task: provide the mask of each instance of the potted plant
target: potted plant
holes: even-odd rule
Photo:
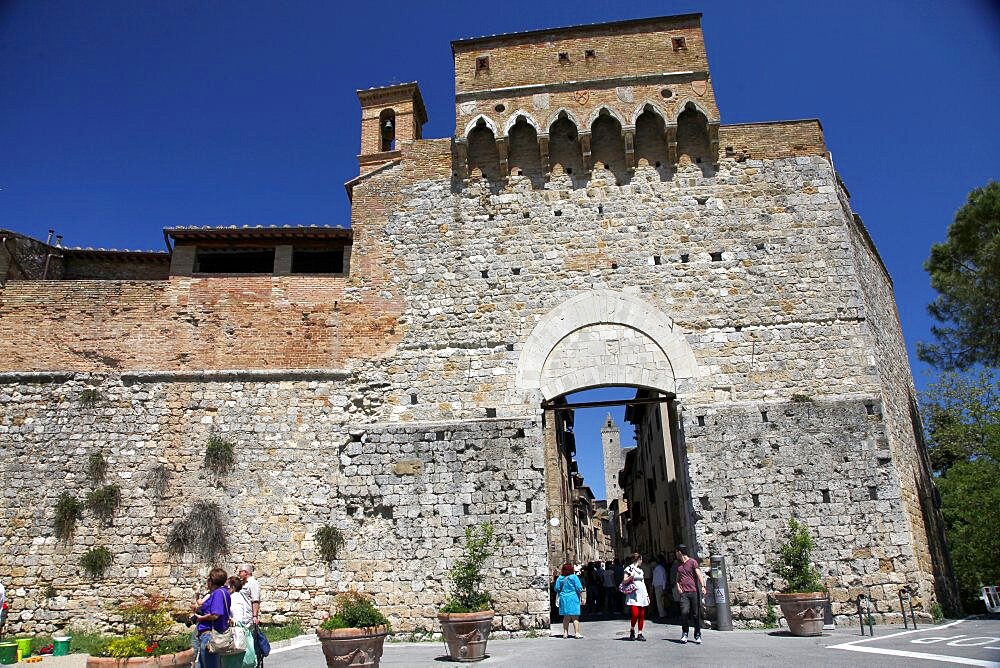
[[[369,666],[378,668],[383,651],[384,641],[389,630],[389,623],[385,616],[377,610],[372,601],[367,595],[356,591],[350,591],[337,595],[336,600],[337,606],[334,614],[324,619],[316,631],[321,643],[328,668]]]
[[[451,599],[440,610],[438,616],[451,659],[462,662],[483,661],[494,614],[491,597],[483,588],[485,562],[492,556],[495,546],[494,528],[488,522],[477,529],[466,527],[464,553],[454,565],[449,575],[453,590]]]
[[[123,666],[133,667],[160,668],[189,667],[194,659],[194,653],[190,646],[190,640],[185,637],[169,637],[173,622],[169,605],[163,596],[155,594],[137,596],[120,604],[119,611],[129,633],[123,637],[112,639],[104,648],[100,657],[89,656],[86,664],[87,668],[117,668]]]
[[[813,540],[807,527],[791,518],[784,540],[779,549],[778,557],[772,564],[774,571],[786,584],[780,593],[775,594],[775,598],[787,623],[791,634],[797,636],[818,636],[822,634],[827,594],[812,561]]]

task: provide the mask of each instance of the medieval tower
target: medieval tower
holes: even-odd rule
[[[604,469],[605,497],[609,505],[613,500],[621,498],[621,489],[618,478],[623,463],[621,447],[621,435],[619,427],[615,423],[612,416],[609,412],[601,429],[601,439]]]
[[[816,560],[836,613],[847,622],[861,590],[888,606],[903,585],[912,586],[920,611],[953,592],[891,279],[831,159],[819,120],[725,124],[716,100],[698,13],[453,41],[455,129],[452,137],[424,138],[427,111],[416,83],[361,90],[359,173],[346,183],[351,225],[203,228],[184,221],[163,231],[169,250],[154,253],[59,247],[0,229],[0,472],[5,494],[0,510],[0,568],[22,611],[11,632],[51,631],[71,622],[113,623],[113,603],[138,581],[180,602],[211,563],[254,560],[267,590],[262,617],[318,622],[343,583],[371,593],[399,632],[434,627],[467,526],[493,522],[504,546],[494,559],[495,632],[549,628],[548,538],[593,499],[546,491],[576,473],[565,397],[583,389],[627,385],[665,405],[645,422],[677,448],[672,471],[637,465],[631,484],[648,492],[623,521],[666,508],[683,518],[697,554],[725,553],[736,624],[763,619],[776,582],[769,566],[787,520],[798,517],[814,531]],[[82,501],[96,489],[86,463],[100,453],[122,501],[110,518],[83,513],[68,532],[53,529],[66,496]],[[103,545],[115,556],[99,583],[79,571],[81,555]],[[328,526],[345,539],[333,560],[320,555],[315,536]],[[233,451],[232,469],[206,466],[206,448],[221,441]],[[244,528],[209,541],[189,540],[205,525]],[[621,466],[607,455],[621,445],[602,430],[607,482]],[[566,472],[547,475],[547,451],[562,447]],[[210,504],[195,504],[191,489],[203,490]]]

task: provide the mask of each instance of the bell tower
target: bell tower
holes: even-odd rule
[[[418,85],[414,82],[356,91],[362,109],[361,132],[361,150],[358,156],[360,168],[362,173],[401,156],[398,142],[421,139],[423,125],[428,119]]]

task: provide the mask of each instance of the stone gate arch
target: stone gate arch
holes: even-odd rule
[[[577,295],[551,310],[534,327],[520,355],[516,377],[516,387],[528,400],[536,392],[546,401],[578,389],[615,385],[645,387],[671,393],[686,389],[699,374],[696,360],[689,344],[671,319],[653,305],[636,296],[610,290],[594,290]]]

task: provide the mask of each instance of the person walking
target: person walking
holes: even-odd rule
[[[554,586],[558,602],[559,611],[562,616],[563,632],[563,638],[569,638],[569,625],[572,621],[574,627],[574,638],[584,638],[580,633],[580,623],[579,619],[581,608],[580,596],[584,588],[579,578],[574,572],[573,565],[567,562],[562,567],[561,574],[557,579]]]
[[[701,634],[702,596],[706,593],[706,588],[703,575],[699,567],[698,561],[688,556],[686,545],[677,545],[676,556],[679,562],[677,569],[677,590],[679,598],[682,622],[682,634],[680,643],[688,643],[689,621],[693,621],[694,631],[693,642],[699,645],[702,641]]]
[[[208,645],[211,638],[211,630],[223,634],[230,626],[230,615],[231,603],[229,593],[226,587],[227,577],[226,570],[219,568],[215,568],[210,571],[207,581],[209,595],[201,605],[195,604],[193,619],[197,624],[196,631],[198,643],[197,668],[220,668],[219,656],[208,651]]]
[[[626,594],[625,604],[629,606],[630,614],[630,633],[629,640],[646,641],[643,633],[645,610],[650,603],[645,583],[645,575],[642,569],[642,556],[638,553],[634,553],[631,564],[624,569],[624,577],[622,585]],[[635,633],[638,626],[638,635]]]
[[[653,570],[652,581],[658,617],[662,619],[666,617],[666,606],[665,597],[668,587],[667,568],[666,570],[665,559],[662,554],[657,557],[656,564]]]
[[[260,628],[260,614],[261,588],[259,582],[254,576],[254,565],[248,563],[240,566],[238,574],[244,585],[244,594],[251,605],[251,617],[250,628],[253,636],[257,662],[257,668],[262,668],[264,661],[264,653],[261,641],[262,635]]]
[[[607,560],[603,573],[604,605],[604,611],[609,614],[614,612],[616,598],[617,592],[615,591],[616,585],[614,579],[614,564],[611,560]]]

